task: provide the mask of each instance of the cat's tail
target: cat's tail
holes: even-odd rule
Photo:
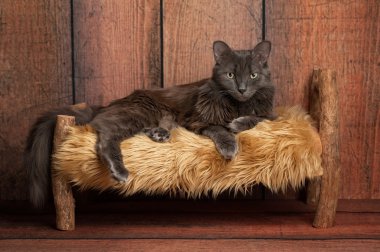
[[[29,133],[24,154],[24,166],[27,170],[29,182],[29,198],[32,204],[36,207],[42,207],[45,203],[48,197],[50,188],[50,164],[52,151],[52,147],[57,115],[65,115],[74,116],[76,124],[85,124],[92,120],[99,109],[98,107],[87,107],[83,108],[66,107],[58,109],[46,113],[39,117],[33,126]]]

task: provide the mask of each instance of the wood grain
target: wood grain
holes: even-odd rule
[[[75,230],[75,201],[73,197],[71,185],[65,180],[61,177],[56,176],[55,169],[54,165],[52,165],[52,172],[51,170],[52,178],[52,188],[56,213],[56,228],[60,230]],[[58,115],[55,129],[54,134],[53,149],[53,153],[55,153],[64,140],[68,133],[69,127],[75,125],[75,117],[71,116]],[[84,104],[78,104],[77,107],[84,106]]]
[[[111,0],[89,0],[87,1],[73,1],[74,19],[74,38],[75,96],[76,102],[86,102],[90,104],[107,104],[112,100],[124,97],[136,89],[156,87],[161,86],[160,31],[160,0],[127,1]]]
[[[22,155],[28,130],[41,112],[63,105],[72,104],[71,61],[70,14],[70,1],[50,0],[1,0],[0,5],[0,123],[0,199],[25,199],[27,192],[26,171],[21,167]]]
[[[272,214],[301,213],[314,213],[316,208],[297,200],[253,200],[249,199],[237,200],[233,199],[225,200],[203,199],[203,200],[183,200],[163,198],[159,199],[147,196],[143,199],[141,198],[131,197],[120,201],[119,198],[115,200],[97,200],[93,200],[84,202],[80,201],[76,198],[76,209],[79,214],[97,213],[102,214],[125,213],[131,212],[140,213],[196,213],[201,214],[216,213],[222,213],[230,215],[241,213],[247,213],[254,214],[259,213]],[[1,214],[25,215],[30,214],[54,214],[54,207],[50,205],[42,210],[33,209],[31,205],[26,201],[10,200],[12,201],[0,201]],[[337,212],[363,213],[380,213],[380,200],[354,200],[339,200]]]
[[[211,77],[212,69],[214,62],[214,58],[212,50],[212,45],[215,40],[223,40],[236,49],[251,49],[261,40],[262,16],[262,1],[256,0],[255,1],[247,0],[234,1],[228,0],[207,0],[179,1],[163,0],[164,19],[163,34],[164,86],[167,87],[180,84],[188,83],[202,79]]]
[[[311,88],[311,93],[316,93],[313,97],[318,99],[310,101],[317,107],[310,110],[312,111],[316,111],[320,109],[319,121],[317,121],[321,143],[322,143],[322,159],[323,175],[320,181],[320,189],[316,185],[314,195],[320,194],[315,218],[313,224],[314,227],[323,228],[332,227],[334,223],[337,207],[339,190],[341,169],[339,147],[340,147],[339,136],[339,118],[338,105],[339,101],[338,96],[338,91],[336,79],[336,71],[317,69],[313,71],[313,78]]]
[[[380,114],[379,110],[380,102],[380,85],[378,81],[380,73],[380,49],[378,45],[380,38],[379,22],[380,2],[375,0],[357,1],[326,1],[322,0],[306,1],[266,0],[266,38],[273,42],[273,52],[270,61],[273,79],[277,86],[276,105],[283,105],[302,104],[306,109],[308,105],[308,93],[312,70],[316,67],[333,69],[337,71],[338,92],[340,100],[339,110],[340,116],[340,130],[342,174],[341,180],[340,197],[347,199],[359,199],[380,198]]]
[[[133,211],[121,213],[82,213],[78,212],[76,216],[76,230],[68,232],[62,232],[55,229],[55,219],[53,214],[1,214],[0,219],[0,239],[121,239],[300,239],[304,240],[311,239],[380,239],[380,213],[356,213],[338,212],[336,219],[336,224],[333,228],[323,229],[312,228],[313,213],[243,213],[239,212],[231,213],[210,212],[201,214],[195,213],[161,212],[155,213],[153,208],[149,213]],[[277,207],[281,207],[280,203]]]
[[[324,241],[318,240],[299,240],[251,239],[215,239],[211,240],[205,239],[200,239],[194,240],[190,239],[175,239],[171,240],[161,239],[155,239],[143,240],[135,239],[119,240],[105,239],[97,240],[93,239],[87,240],[76,239],[70,240],[59,240],[55,239],[47,240],[32,239],[24,240],[16,239],[14,240],[0,240],[0,249],[3,251],[24,251],[31,252],[36,251],[40,252],[61,251],[79,251],[84,250],[97,252],[98,251],[111,251],[144,251],[159,252],[163,251],[167,252],[176,251],[218,251],[222,252],[239,251],[260,251],[265,252],[278,251],[289,252],[298,251],[301,247],[303,251],[366,251],[371,252],[380,250],[380,240],[374,240],[338,239]]]

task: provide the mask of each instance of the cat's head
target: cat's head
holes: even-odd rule
[[[270,73],[267,64],[267,60],[269,56],[271,48],[271,43],[268,41],[263,41],[256,45],[254,49],[250,50],[233,50],[224,41],[215,41],[213,45],[214,56],[216,63],[213,70],[213,79],[222,91],[223,92],[227,93],[235,99],[241,102],[249,100],[256,92],[256,91],[265,86],[272,85],[270,79]]]

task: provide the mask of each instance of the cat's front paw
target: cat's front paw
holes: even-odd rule
[[[156,142],[167,142],[170,138],[170,132],[167,130],[163,128],[159,127],[154,127],[156,128],[147,128],[142,131],[152,140]]]
[[[247,130],[251,128],[251,126],[247,117],[241,117],[234,119],[230,124],[229,122],[228,127],[232,133],[238,133],[242,131]]]
[[[238,145],[235,139],[234,138],[230,138],[228,139],[224,139],[217,142],[216,143],[216,147],[218,151],[224,158],[224,159],[229,160],[233,159],[237,154],[238,152]]]
[[[242,132],[242,131],[250,129],[254,127],[260,122],[264,119],[261,119],[263,118],[250,116],[246,116],[244,117],[240,117],[235,119],[230,123],[228,124],[228,128],[229,128],[231,132],[236,133]]]

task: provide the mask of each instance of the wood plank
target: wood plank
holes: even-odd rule
[[[340,198],[351,199],[380,198],[380,114],[379,110],[380,102],[380,86],[377,80],[380,78],[379,63],[380,48],[378,44],[380,40],[379,16],[380,2],[375,0],[357,1],[331,1],[317,0],[310,3],[305,1],[267,0],[266,5],[266,38],[273,42],[273,53],[269,63],[272,69],[273,80],[277,84],[276,105],[283,105],[301,104],[307,109],[309,84],[313,68],[330,68],[336,70],[340,102],[340,130],[342,174],[340,193]]]
[[[30,239],[26,240],[17,239],[13,240],[0,240],[0,251],[24,251],[31,252],[36,251],[40,252],[47,251],[78,251],[82,250],[93,251],[104,251],[106,247],[108,251],[149,251],[153,252],[170,251],[249,251],[281,251],[288,252],[297,251],[301,248],[305,251],[378,251],[380,250],[380,240],[374,240],[337,239],[331,240],[298,240],[246,239],[221,239],[211,240],[203,239],[191,240],[181,239],[167,240],[157,239],[141,240],[137,239],[115,240],[106,239],[96,240],[54,240],[56,239],[48,240]]]
[[[315,213],[315,207],[306,204],[300,201],[292,200],[230,200],[215,200],[211,199],[195,200],[162,199],[152,198],[136,198],[131,197],[123,200],[119,199],[111,200],[96,200],[78,201],[76,198],[76,211],[83,214],[90,213],[102,213],[106,214],[134,212],[145,213],[196,213],[200,214],[205,213],[227,213],[231,214],[244,213]],[[10,201],[0,201],[0,213],[9,214],[51,214],[55,213],[53,203],[43,209],[33,209],[28,201],[18,201],[12,200]],[[380,200],[339,200],[337,212],[362,213],[380,213]]]
[[[164,15],[163,30],[164,86],[167,87],[180,84],[188,83],[202,79],[211,77],[212,69],[214,62],[214,58],[212,50],[212,45],[215,40],[223,40],[236,49],[250,49],[254,47],[257,42],[261,40],[262,16],[262,0],[252,0],[231,1],[227,0],[203,0],[185,1],[163,0],[163,7]]]
[[[143,213],[137,212],[115,213],[106,213],[77,213],[75,231],[65,232],[57,231],[54,226],[55,219],[53,214],[23,214],[0,214],[0,239],[380,239],[380,213],[352,213],[338,212],[335,227],[321,230],[312,227],[314,213],[200,213],[175,213],[171,212],[161,213]]]
[[[90,104],[107,104],[112,100],[126,96],[134,90],[144,88],[159,87],[161,78],[160,29],[160,0],[129,1],[107,0],[90,0],[88,1],[73,1],[74,17],[74,48],[76,97],[76,102],[86,102]]]
[[[28,131],[40,113],[55,107],[72,104],[71,61],[70,14],[70,1],[50,0],[22,0],[18,1],[8,0],[1,0],[0,5],[0,106],[1,110],[0,119],[0,175],[1,179],[0,188],[0,199],[5,200],[25,199],[27,194],[26,170],[21,167],[22,155]]]

